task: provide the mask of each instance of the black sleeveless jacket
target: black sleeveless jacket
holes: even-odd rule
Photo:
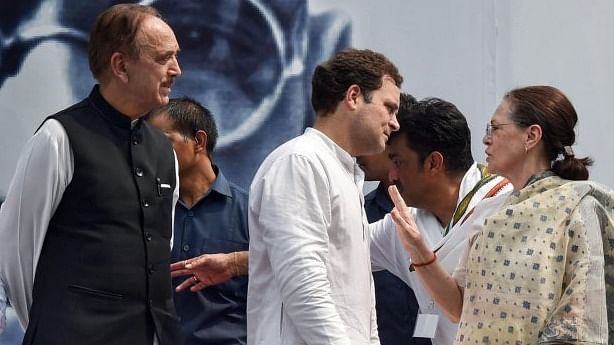
[[[164,135],[141,120],[134,122],[111,107],[102,97],[95,86],[90,96],[78,104],[50,117],[59,121],[67,132],[74,159],[74,174],[50,222],[36,270],[30,319],[23,344],[151,345],[155,331],[162,345],[177,344],[181,342],[178,322],[173,304],[169,265],[172,224],[172,197],[176,182],[172,148]]]

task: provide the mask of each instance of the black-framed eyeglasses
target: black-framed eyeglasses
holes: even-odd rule
[[[488,138],[489,137],[492,135],[493,130],[495,130],[502,126],[514,124],[515,123],[509,123],[495,124],[487,123],[486,128],[485,134]]]

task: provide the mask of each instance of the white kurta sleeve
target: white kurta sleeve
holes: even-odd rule
[[[57,120],[48,120],[26,144],[17,164],[16,171],[9,187],[6,199],[0,210],[0,307],[4,306],[7,299],[14,308],[22,326],[26,327],[32,300],[32,291],[35,272],[49,222],[60,202],[63,194],[73,176],[73,158],[68,138],[64,129]],[[2,308],[0,317],[4,317],[4,308]]]
[[[307,344],[321,344],[350,345],[346,330],[331,295],[331,288],[327,274],[327,266],[329,246],[329,237],[328,230],[332,211],[330,197],[326,191],[330,189],[323,168],[305,157],[294,155],[278,160],[265,177],[262,186],[258,222],[270,260],[275,280],[280,290],[284,313],[291,319],[303,341]]]
[[[174,240],[175,209],[176,205],[179,199],[180,194],[179,192],[180,188],[179,171],[179,166],[176,152],[173,150],[175,169],[176,186],[173,192],[172,209],[171,225],[172,229],[171,228],[170,250],[172,251]]]
[[[395,246],[397,239],[395,226],[391,218],[390,214],[386,214],[385,217],[373,223],[369,223],[370,256],[373,271],[386,270],[391,272],[395,270],[395,259],[392,251]],[[409,263],[406,264],[409,268]]]

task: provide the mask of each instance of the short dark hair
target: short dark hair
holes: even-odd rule
[[[503,98],[509,102],[510,110],[510,117],[515,124],[522,128],[526,128],[534,124],[540,125],[542,132],[542,138],[545,148],[545,153],[552,163],[552,172],[563,178],[573,180],[587,180],[589,176],[588,167],[594,163],[590,157],[576,158],[574,154],[566,153],[565,146],[572,146],[575,142],[575,135],[574,128],[578,120],[576,111],[569,99],[556,87],[539,85],[519,88],[509,91]],[[561,155],[564,159],[557,159]]]
[[[93,28],[90,33],[88,45],[88,57],[90,70],[94,76],[99,82],[105,70],[109,67],[110,57],[116,52],[121,52],[132,58],[137,58],[140,54],[140,47],[136,41],[136,37],[143,22],[147,17],[152,16],[162,19],[161,15],[154,7],[135,4],[119,4],[110,7],[98,15],[95,21]]]
[[[391,133],[391,141],[402,135],[407,139],[408,146],[419,155],[421,161],[423,162],[429,154],[435,151],[440,152],[444,158],[446,170],[450,172],[458,173],[467,171],[474,161],[471,151],[471,134],[465,117],[454,104],[438,98],[427,98],[413,103],[405,94],[401,94],[400,108],[397,116],[400,127],[399,131]]]
[[[404,80],[395,65],[382,54],[370,50],[346,49],[335,54],[332,58],[316,67],[312,79],[312,94],[311,101],[313,108],[316,113],[328,114],[334,112],[338,104],[343,98],[348,88],[352,85],[358,85],[364,96],[366,102],[370,102],[371,92],[382,87],[384,75],[390,76],[399,88]]]
[[[195,100],[188,97],[171,98],[168,104],[155,109],[148,114],[148,119],[152,119],[158,116],[162,115],[166,116],[173,121],[175,130],[186,137],[193,137],[199,129],[207,133],[207,146],[206,144],[207,153],[211,156],[216,144],[218,137],[218,132],[214,117],[210,110],[205,107]]]

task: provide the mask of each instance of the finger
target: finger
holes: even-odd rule
[[[172,263],[170,266],[171,271],[176,270],[184,269],[185,268],[184,263],[184,261],[177,261],[179,262]]]
[[[406,220],[401,214],[398,208],[396,208],[396,207],[392,209],[390,213],[393,221],[397,224],[397,226],[404,228],[408,227],[407,221]]]
[[[198,257],[191,259],[189,263],[186,264],[185,268],[188,269],[194,269],[202,265],[207,259],[207,258],[206,254],[205,254]]]
[[[197,292],[207,287],[208,285],[204,282],[200,281],[202,282],[200,282],[196,284],[191,287],[190,286],[190,291],[195,292]]]
[[[183,269],[178,269],[180,270],[171,271],[171,276],[172,278],[184,276],[188,275],[192,275],[195,273],[191,270]]]
[[[407,209],[407,206],[405,202],[401,196],[396,186],[397,185],[390,185],[388,189],[389,194],[394,204],[397,209],[402,210]]]
[[[188,277],[190,278],[185,279],[181,284],[177,286],[175,290],[176,292],[180,292],[188,288],[193,285],[194,285],[194,281],[193,281],[192,277]]]

